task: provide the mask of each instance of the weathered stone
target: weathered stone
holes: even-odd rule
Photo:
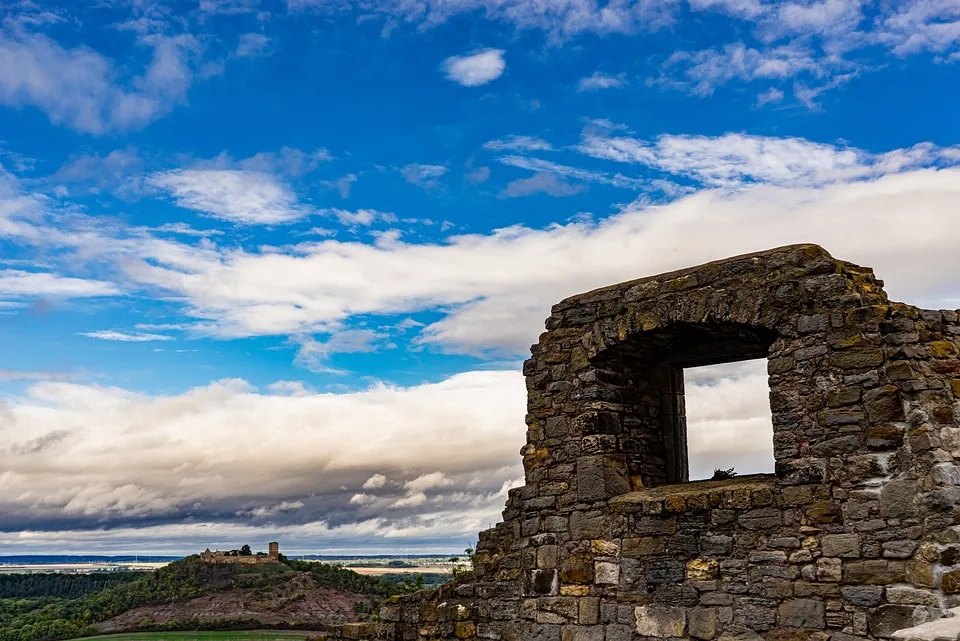
[[[903,582],[905,578],[905,570],[903,562],[879,560],[864,560],[844,563],[842,580],[846,583],[856,585],[884,585]]]
[[[686,569],[686,575],[688,580],[697,581],[709,581],[716,577],[718,570],[718,561],[711,559],[693,559],[687,562]]]
[[[619,583],[620,577],[620,567],[617,563],[605,562],[596,562],[594,570],[594,582],[599,585],[615,585]]]
[[[577,460],[577,488],[579,500],[585,502],[591,502],[608,498],[630,491],[631,485],[624,464],[615,457],[604,455],[582,457]]]
[[[867,585],[865,586],[841,586],[840,591],[844,602],[850,605],[865,607],[873,607],[879,605],[883,599],[885,589],[881,586]]]
[[[899,389],[893,385],[889,385],[867,391],[863,396],[863,404],[869,421],[875,423],[904,420],[905,416],[903,404]]]
[[[681,607],[674,607],[654,605],[636,607],[635,611],[636,623],[636,633],[642,636],[651,636],[660,638],[667,637],[680,637],[684,635],[686,624],[686,610]]]
[[[789,599],[779,606],[779,623],[783,626],[801,628],[823,629],[826,625],[825,618],[825,609],[822,601],[813,599]]]
[[[714,639],[717,631],[717,611],[713,608],[706,608],[698,607],[690,610],[688,614],[688,632],[689,636],[706,641]]]
[[[921,605],[933,607],[940,607],[940,601],[937,595],[929,591],[905,586],[890,586],[885,589],[885,597],[888,602],[894,604],[902,604]]]
[[[868,612],[867,619],[869,632],[876,637],[888,637],[896,631],[916,625],[923,622],[915,620],[915,612],[918,606],[889,604],[881,606],[875,611]]]
[[[828,534],[823,537],[821,547],[823,555],[829,557],[856,558],[860,556],[860,537],[856,534]]]
[[[887,518],[899,518],[913,516],[917,513],[916,497],[917,493],[917,482],[913,480],[893,480],[886,483],[882,488],[880,494],[880,515]]]
[[[639,538],[627,538],[622,540],[621,549],[621,553],[623,557],[632,558],[641,558],[660,554],[664,552],[666,547],[664,538],[646,537]]]
[[[960,593],[960,570],[951,570],[953,571],[945,572],[940,578],[940,584],[941,588],[945,593],[952,594]]]
[[[344,628],[340,638],[368,641],[634,641],[655,638],[724,641],[866,641],[941,614],[940,607],[960,602],[960,528],[955,515],[960,503],[960,318],[956,311],[926,311],[889,301],[871,270],[837,260],[816,246],[801,244],[600,289],[557,303],[522,370],[527,378],[527,442],[522,450],[525,486],[508,492],[502,523],[480,534],[471,573],[437,589],[393,598],[384,603],[380,621]],[[688,483],[683,367],[766,356],[776,473]]]

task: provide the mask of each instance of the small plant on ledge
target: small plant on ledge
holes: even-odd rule
[[[738,474],[735,472],[735,468],[731,467],[731,468],[725,470],[721,469],[715,469],[713,475],[710,480],[725,480],[734,478]]]

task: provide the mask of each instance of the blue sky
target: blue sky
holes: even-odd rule
[[[0,13],[0,430],[7,445],[0,466],[0,551],[173,551],[277,538],[302,551],[460,550],[473,532],[497,521],[507,487],[518,482],[524,396],[519,367],[554,301],[592,287],[791,242],[819,242],[839,257],[874,266],[893,297],[932,307],[960,308],[956,279],[960,200],[960,4],[954,1],[568,0],[546,3],[515,0],[328,0],[163,2],[114,0],[95,3],[6,2]],[[691,399],[701,402],[699,464],[764,468],[770,456],[762,366],[747,365],[691,375]],[[733,434],[753,445],[727,452]]]

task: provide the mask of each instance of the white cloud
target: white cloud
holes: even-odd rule
[[[238,379],[219,381],[172,396],[147,396],[122,389],[54,382],[34,383],[22,397],[5,398],[0,432],[4,437],[4,482],[0,488],[0,505],[7,525],[34,518],[50,519],[70,515],[92,527],[108,522],[118,524],[143,516],[168,517],[171,523],[183,524],[187,514],[242,513],[275,520],[276,527],[317,522],[339,513],[340,523],[365,523],[367,537],[411,537],[438,534],[465,536],[485,526],[474,521],[496,519],[504,503],[499,491],[505,478],[516,478],[519,464],[518,450],[523,441],[524,385],[518,372],[468,372],[437,383],[403,388],[376,384],[363,391],[343,394],[264,395]],[[443,508],[412,512],[408,509],[423,505],[422,492],[444,496]],[[382,469],[400,469],[395,478],[404,485],[402,495],[390,495]],[[384,495],[382,511],[370,513],[377,505],[370,492]],[[366,495],[334,488],[363,484]],[[366,511],[363,516],[343,512],[350,504]]]
[[[196,168],[205,169],[238,169],[294,177],[299,177],[314,171],[321,165],[333,160],[333,155],[326,149],[321,147],[309,152],[305,152],[299,149],[288,147],[282,147],[279,152],[260,152],[251,157],[234,161],[229,155],[222,154],[211,161],[198,163]]]
[[[530,178],[517,179],[509,182],[499,195],[504,198],[521,197],[541,193],[556,197],[571,196],[580,193],[587,188],[581,184],[573,185],[558,177],[556,173],[535,173]]]
[[[890,10],[877,19],[877,29],[873,35],[874,39],[892,48],[895,55],[904,56],[924,52],[943,54],[952,52],[955,57],[960,46],[960,4],[952,0],[904,0],[900,2],[890,4]]]
[[[643,183],[637,179],[624,176],[618,173],[613,175],[603,172],[591,170],[587,170],[540,159],[513,155],[500,158],[500,162],[506,165],[535,172],[552,174],[568,179],[584,182],[592,182],[621,188],[634,189],[641,187]]]
[[[495,151],[550,151],[554,149],[549,142],[537,137],[521,135],[511,135],[504,138],[487,141],[483,146],[485,149]]]
[[[27,371],[4,369],[0,369],[0,382],[7,381],[25,381],[29,380],[33,381],[52,380],[69,380],[75,376],[66,372],[59,372]]]
[[[406,181],[412,184],[424,187],[431,187],[437,185],[437,179],[447,173],[448,169],[444,165],[422,164],[413,163],[405,166],[399,171]]]
[[[479,184],[485,182],[490,178],[491,172],[490,168],[485,166],[477,168],[474,170],[467,173],[464,178],[468,182],[474,184]]]
[[[311,337],[300,338],[300,345],[295,360],[295,364],[320,373],[341,373],[340,370],[331,369],[325,364],[333,354],[352,353],[367,353],[376,351],[385,345],[387,335],[370,329],[349,329],[335,332],[325,341],[318,341]]]
[[[373,475],[364,482],[361,488],[366,490],[379,489],[384,487],[387,481],[386,476],[378,473]]]
[[[218,219],[246,225],[288,223],[310,215],[310,209],[299,204],[295,195],[289,188],[272,176],[262,172],[219,169],[182,169],[154,174],[148,179],[149,183],[172,194],[178,206],[198,211]]]
[[[86,332],[79,333],[83,336],[102,340],[126,342],[172,341],[174,338],[168,335],[156,334],[142,332],[132,333],[113,330],[98,330],[100,331]]]
[[[73,298],[88,298],[120,295],[121,291],[113,284],[102,281],[58,276],[54,274],[9,269],[0,271],[0,298],[17,300],[30,297]]]
[[[936,165],[946,160],[950,165],[949,152],[929,144],[921,144],[907,150],[898,150],[883,154],[873,154],[858,149],[813,142],[800,138],[780,138],[731,133],[716,137],[681,135],[662,135],[652,142],[626,136],[585,135],[577,150],[591,157],[627,163],[638,163],[678,176],[690,178],[710,187],[730,187],[759,182],[787,186],[815,186],[875,177],[909,168]]]
[[[126,130],[140,128],[168,112],[183,99],[192,82],[191,60],[198,52],[200,44],[191,36],[141,36],[138,43],[153,50],[153,58],[142,75],[129,80],[129,90],[114,83],[119,72],[111,61],[87,47],[66,49],[44,35],[0,29],[0,103],[12,106],[36,106],[43,110],[53,123],[66,125],[85,133],[102,134],[110,130]]]
[[[718,49],[708,49],[697,51],[678,51],[670,56],[662,68],[665,75],[655,82],[668,86],[689,89],[693,94],[703,96],[711,95],[715,89],[735,79],[746,82],[758,80],[784,80],[804,73],[816,77],[821,77],[831,71],[830,61],[818,58],[814,52],[802,45],[792,44],[763,49],[747,47],[744,43],[733,43]],[[678,70],[680,75],[671,75]],[[833,64],[841,64],[836,59]]]
[[[545,31],[553,41],[561,41],[582,33],[628,33],[640,29],[656,30],[673,22],[673,13],[681,4],[676,0],[624,0],[620,1],[566,0],[551,2],[532,2],[525,0],[371,0],[360,5],[363,9],[384,15],[387,20],[396,19],[432,26],[442,23],[459,14],[481,14],[490,19],[502,21],[521,29],[533,29]],[[330,5],[331,0],[286,0],[289,7],[297,9]]]
[[[415,493],[445,487],[453,484],[452,480],[447,478],[443,472],[438,471],[422,475],[406,483],[404,487],[408,492]]]
[[[610,75],[598,71],[588,77],[582,78],[578,84],[578,91],[583,92],[587,92],[615,88],[620,88],[626,85],[626,78],[625,74]]]
[[[235,55],[242,58],[249,58],[258,57],[264,54],[271,40],[268,37],[260,33],[247,33],[241,35],[238,40],[238,44],[235,51]]]
[[[785,96],[784,92],[774,87],[772,87],[758,95],[756,105],[758,108],[769,104],[776,104],[781,102]]]
[[[462,56],[455,56],[445,59],[441,67],[447,78],[464,86],[471,87],[482,85],[490,82],[500,77],[506,68],[504,57],[504,51],[499,49],[486,49]]]
[[[389,223],[394,223],[398,220],[395,214],[388,212],[382,212],[371,209],[359,209],[355,211],[350,211],[338,208],[319,209],[318,213],[336,217],[340,223],[346,226],[369,226],[378,220]]]
[[[735,467],[738,474],[770,473],[774,471],[772,418],[770,409],[766,359],[697,368],[686,368],[684,372],[690,478],[695,480],[709,478],[715,469]]]

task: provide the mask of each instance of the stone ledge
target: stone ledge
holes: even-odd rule
[[[928,622],[915,627],[898,630],[892,634],[892,638],[901,641],[960,641],[960,607],[949,610],[950,614],[943,618]]]
[[[694,481],[685,483],[665,485],[622,494],[609,500],[610,511],[621,513],[630,513],[642,511],[645,505],[652,502],[686,502],[693,498],[717,495],[750,493],[760,490],[773,490],[776,484],[776,476],[772,474],[755,474],[736,477],[732,479]]]

